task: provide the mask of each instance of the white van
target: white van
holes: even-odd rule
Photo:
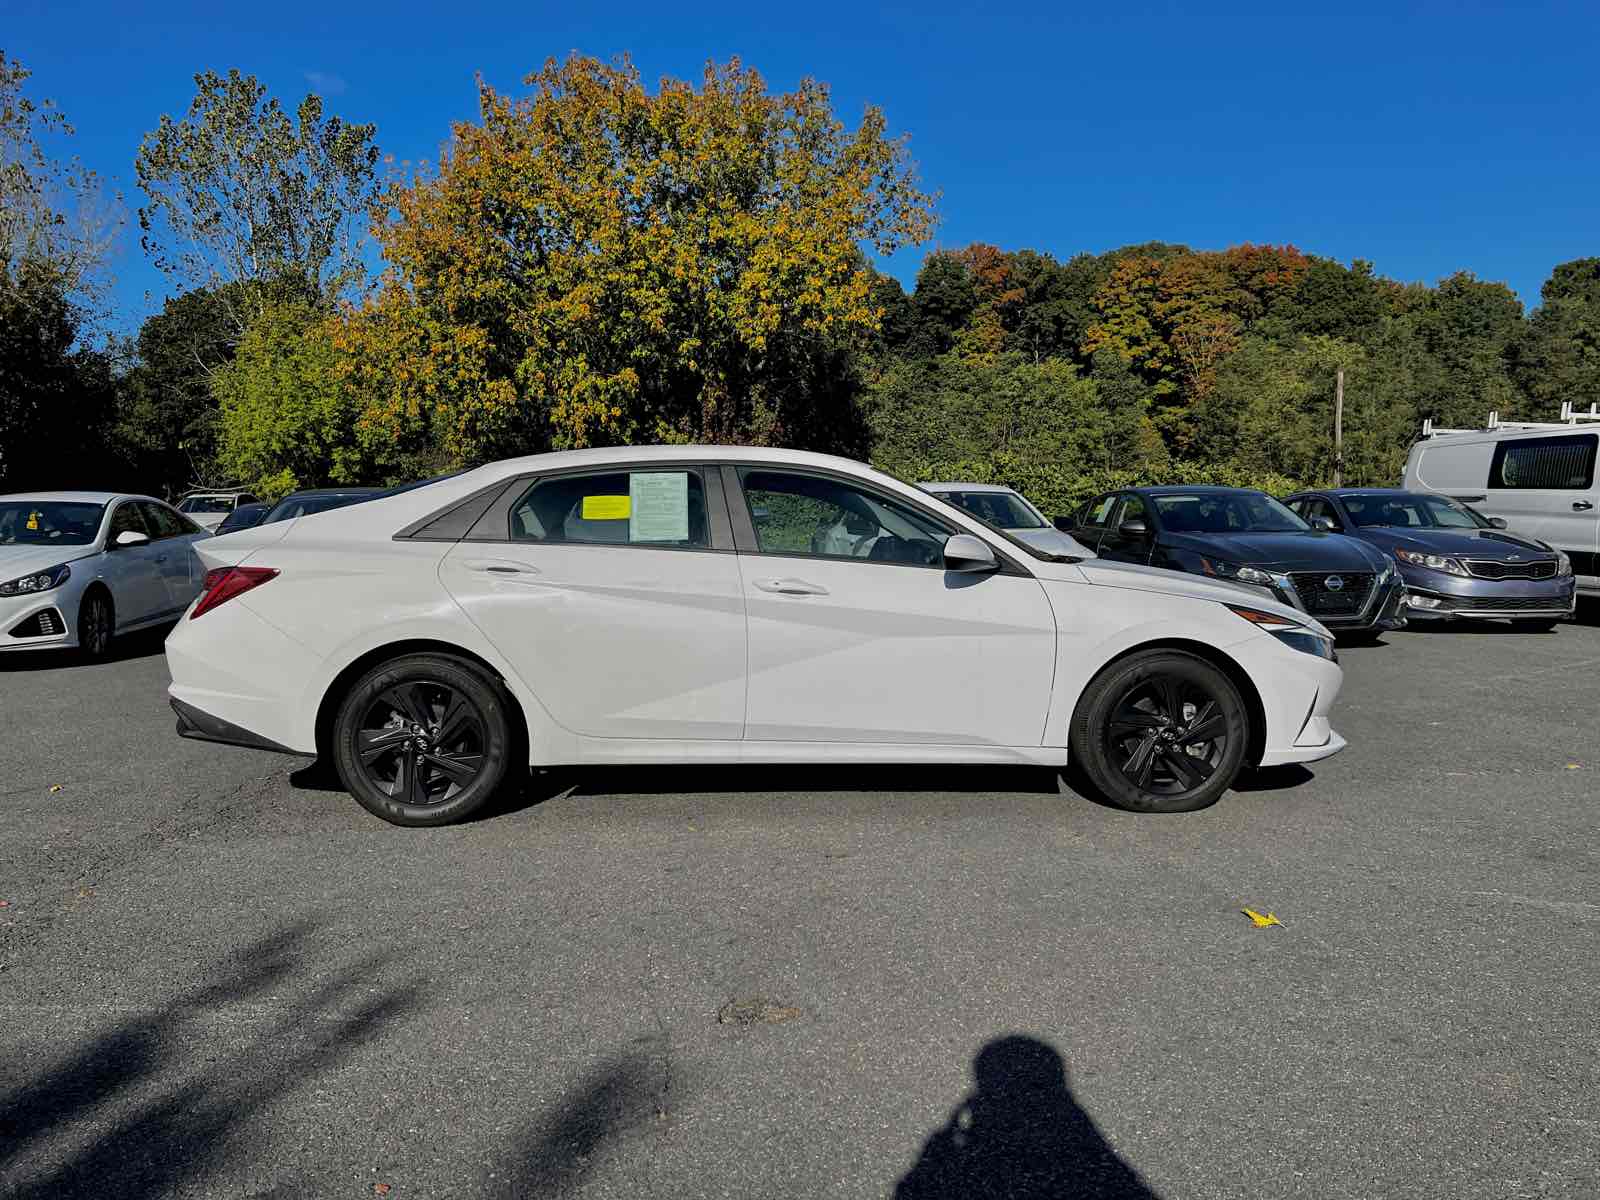
[[[1471,505],[1487,516],[1502,518],[1510,530],[1548,543],[1570,556],[1580,592],[1600,596],[1600,491],[1596,478],[1597,449],[1600,445],[1600,407],[1576,413],[1568,403],[1558,424],[1501,423],[1492,412],[1487,427],[1480,430],[1441,430],[1425,422],[1422,437],[1411,447],[1401,485],[1408,490],[1436,492]]]

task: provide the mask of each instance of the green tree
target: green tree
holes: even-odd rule
[[[143,248],[179,287],[212,289],[230,304],[242,300],[233,320],[238,330],[277,293],[291,299],[327,301],[363,279],[362,236],[377,196],[375,127],[325,115],[322,98],[308,93],[291,116],[257,79],[232,70],[225,77],[209,71],[195,75],[197,93],[183,119],[163,115],[157,128],[145,135],[136,159],[137,179],[148,201],[139,211]]]
[[[391,445],[362,425],[359,397],[340,379],[332,319],[310,302],[271,302],[252,322],[241,339],[234,360],[216,370],[212,384],[220,404],[219,465],[234,480],[268,499],[300,488],[339,484],[367,484],[384,480],[396,462]]]
[[[1558,265],[1541,290],[1541,303],[1529,322],[1525,334],[1510,356],[1512,373],[1527,401],[1527,415],[1553,421],[1564,401],[1583,407],[1600,401],[1600,258],[1585,258]]]

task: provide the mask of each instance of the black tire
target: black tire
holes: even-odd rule
[[[1542,618],[1538,619],[1514,619],[1510,621],[1511,627],[1518,632],[1543,633],[1552,631],[1559,623],[1559,619],[1553,618]]]
[[[1091,682],[1079,702],[1070,731],[1070,752],[1094,787],[1114,805],[1134,812],[1171,813],[1194,811],[1212,805],[1235,780],[1243,766],[1251,734],[1249,713],[1236,687],[1224,672],[1205,660],[1181,651],[1151,650],[1134,654],[1111,665]]]
[[[101,661],[109,653],[115,632],[115,616],[114,603],[110,594],[103,586],[96,584],[87,589],[80,600],[77,621],[78,646],[79,654],[86,661]]]
[[[445,825],[465,818],[491,800],[515,769],[522,745],[520,725],[503,682],[475,664],[443,654],[409,654],[378,665],[357,680],[340,703],[332,731],[332,758],[342,782],[355,799],[374,814],[395,825],[417,827]]]

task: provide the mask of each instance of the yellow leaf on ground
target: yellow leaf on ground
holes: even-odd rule
[[[1264,915],[1249,908],[1244,908],[1239,911],[1251,918],[1254,925],[1259,928],[1274,926],[1282,926],[1282,922],[1271,912]]]

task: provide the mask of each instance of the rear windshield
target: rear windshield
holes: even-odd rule
[[[272,523],[310,514],[333,510],[363,502],[377,497],[380,492],[366,492],[301,496],[289,496],[278,502],[267,515],[262,523]]]
[[[0,502],[0,545],[89,545],[96,539],[105,505],[92,503],[35,501],[22,500]]]
[[[229,513],[235,506],[233,497],[221,496],[194,496],[182,500],[177,507],[179,512],[206,514]]]

